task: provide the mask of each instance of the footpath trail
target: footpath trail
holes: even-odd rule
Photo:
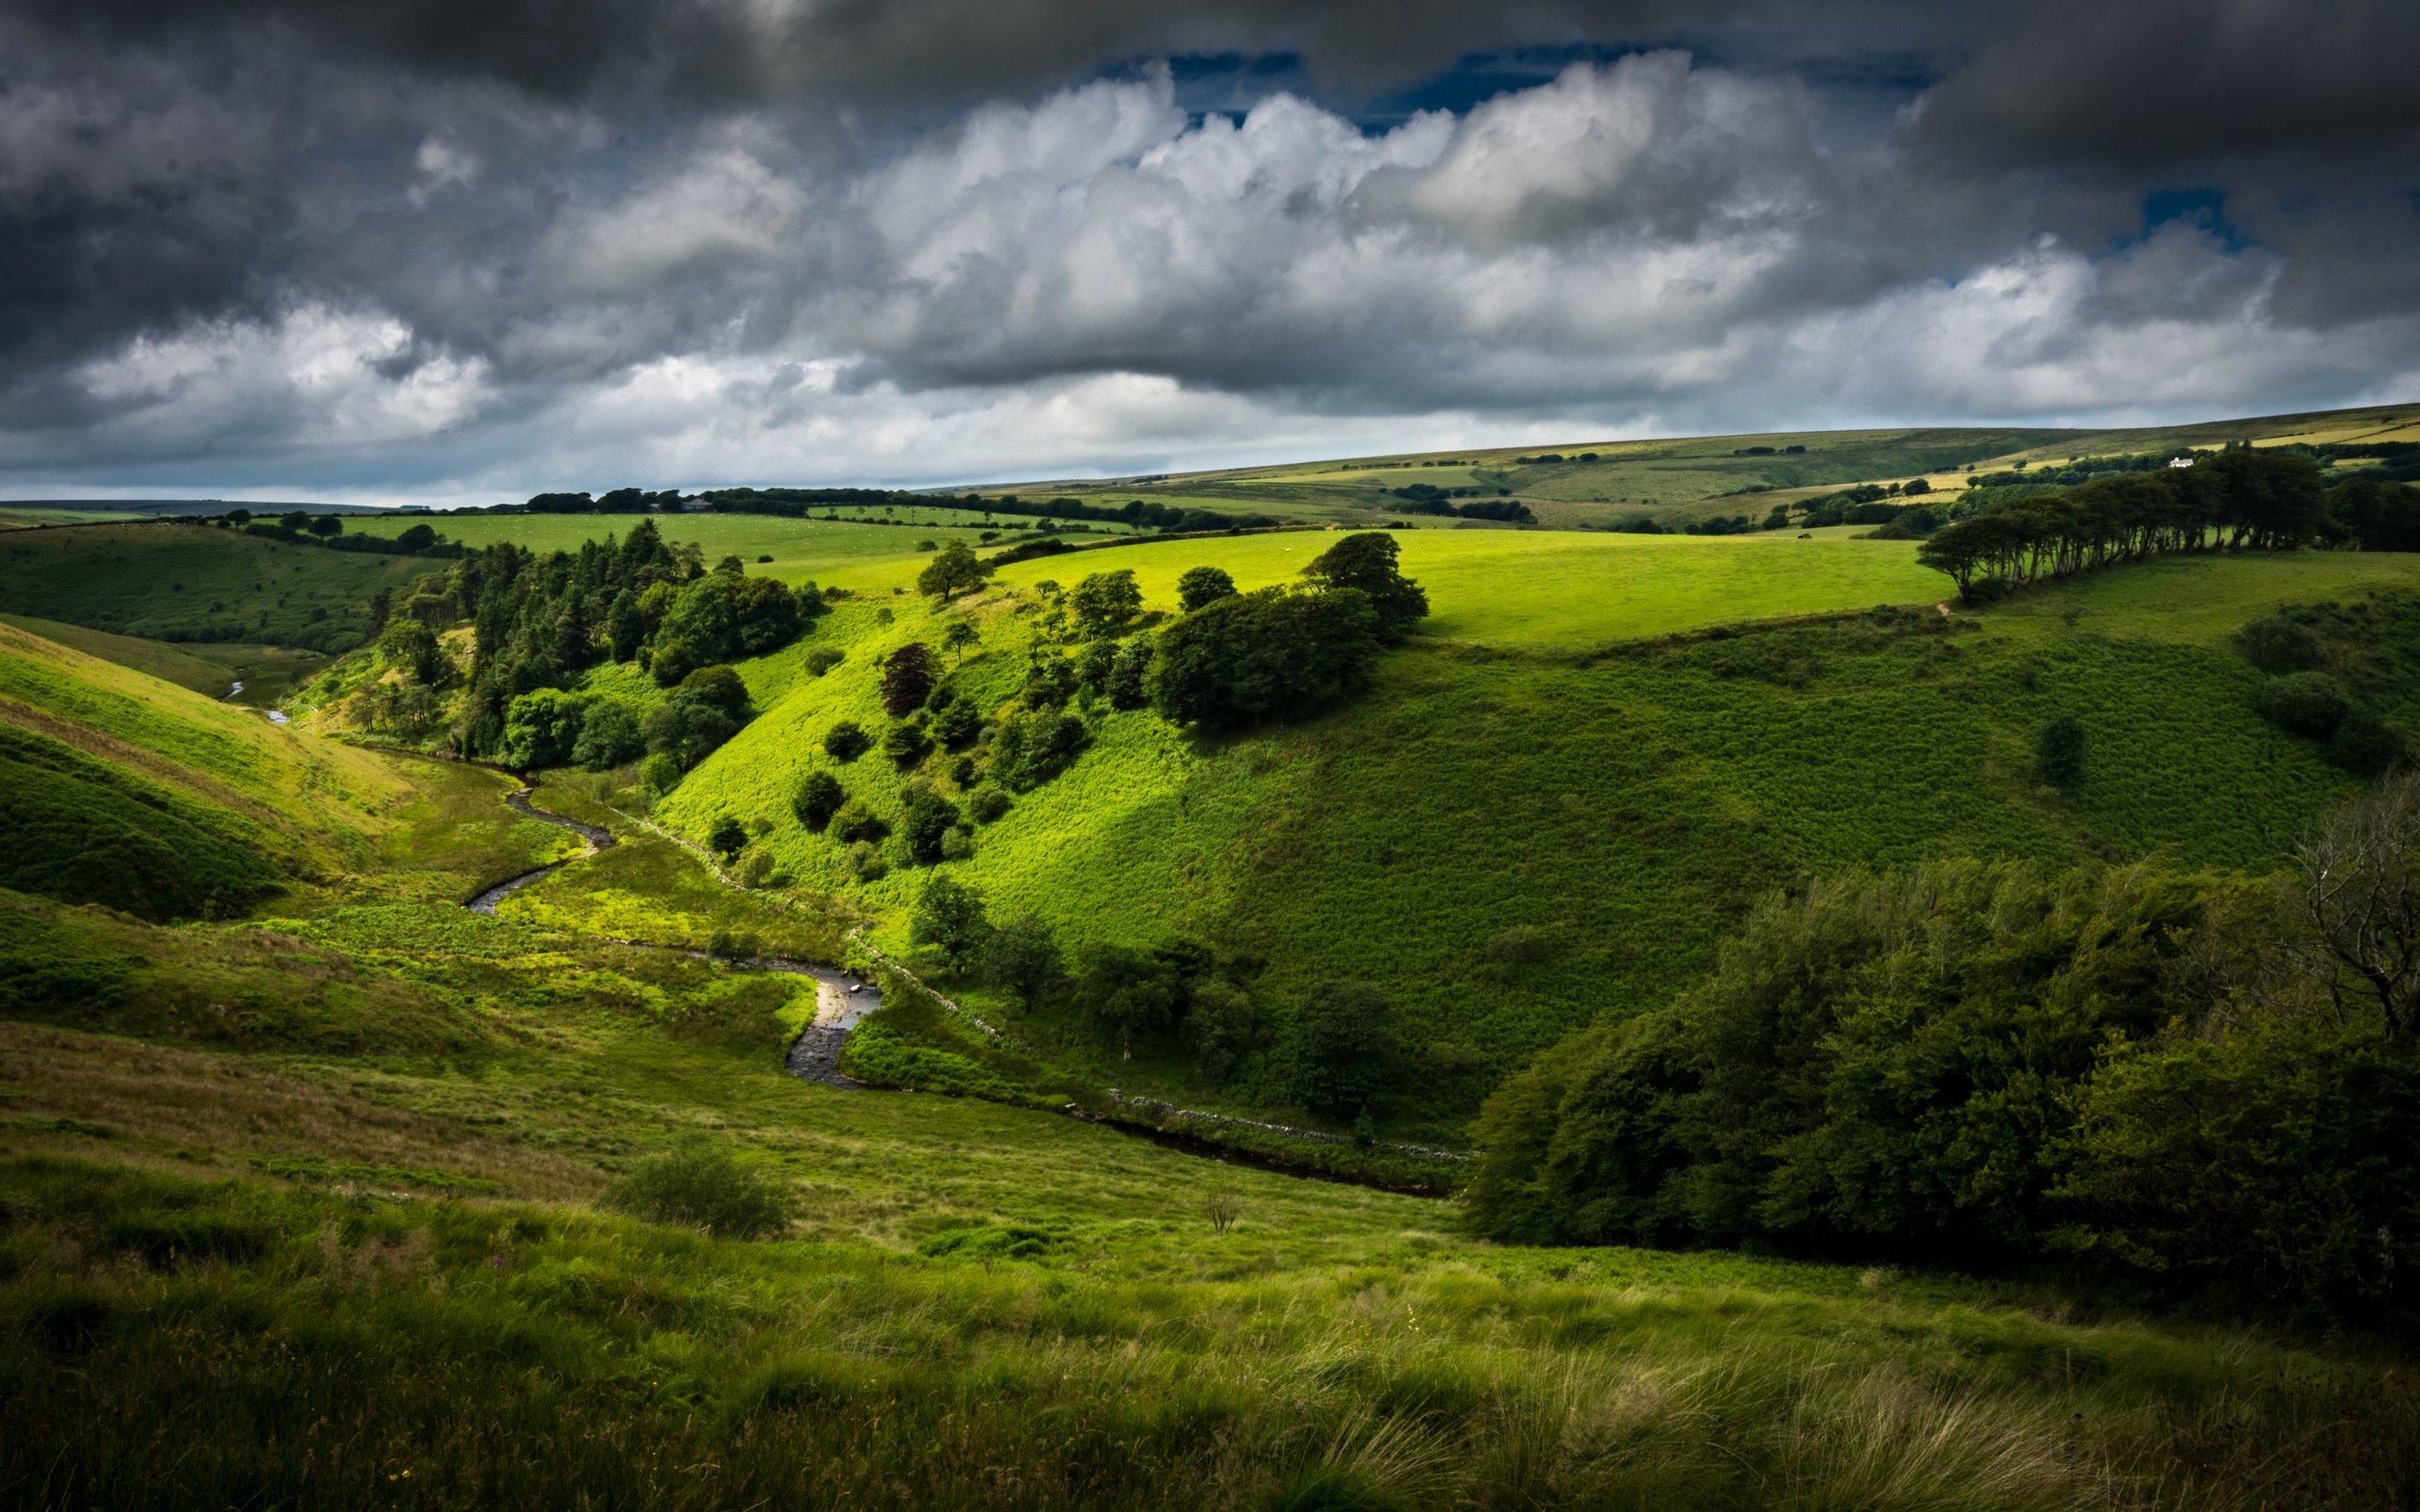
[[[853,1090],[863,1085],[840,1074],[838,1061],[850,1030],[880,1005],[879,989],[849,973],[812,962],[779,956],[719,958],[699,950],[617,938],[614,942],[639,949],[665,951],[702,959],[716,959],[735,970],[769,971],[808,977],[817,983],[817,1013],[788,1049],[785,1063],[792,1076]],[[576,861],[586,859],[617,844],[612,832],[541,809],[531,801],[532,789],[525,785],[504,799],[515,811],[533,819],[565,829],[581,838],[584,847],[573,855],[504,881],[480,892],[465,904],[470,911],[493,918],[505,898]]]

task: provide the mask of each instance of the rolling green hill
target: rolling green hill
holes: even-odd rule
[[[442,564],[413,557],[337,552],[305,544],[287,544],[181,520],[0,532],[0,610],[164,642],[262,643],[332,652],[359,644],[374,631],[368,608],[376,592],[396,591]]]

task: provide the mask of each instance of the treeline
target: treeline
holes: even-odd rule
[[[1465,488],[1444,489],[1426,484],[1415,484],[1389,490],[1391,496],[1402,502],[1393,507],[1402,513],[1439,517],[1449,517],[1526,524],[1535,524],[1535,516],[1524,502],[1494,496],[1510,490]],[[1473,502],[1456,505],[1452,500],[1469,497]]]
[[[641,521],[627,534],[544,555],[509,542],[468,552],[455,567],[424,583],[388,620],[379,641],[383,659],[424,691],[462,683],[451,739],[460,754],[531,767],[575,761],[601,768],[648,755],[650,783],[664,787],[729,737],[752,712],[726,662],[768,653],[794,642],[827,606],[812,583],[795,591],[773,579],[749,576],[736,556],[707,571],[697,546],[666,544],[652,521]],[[607,662],[635,662],[674,696],[645,713],[627,701],[562,694],[588,668]],[[458,675],[439,633],[466,620],[475,629],[468,669]]]
[[[443,539],[433,527],[424,523],[409,526],[394,537],[344,534],[343,516],[311,514],[306,511],[289,511],[271,520],[253,517],[249,510],[238,508],[197,522],[285,543],[308,543],[333,550],[383,555],[416,556],[448,558],[462,557],[466,548]]]
[[[2420,1259],[2420,779],[2404,776],[2338,815],[2278,883],[2180,873],[2153,865],[2048,873],[2026,863],[1943,862],[1903,874],[1837,876],[1758,904],[1704,981],[1667,1005],[1576,1037],[1498,1090],[1477,1123],[1483,1152],[1468,1198],[1482,1231],[1516,1242],[1772,1246],[1810,1255],[2001,1267],[2013,1263],[2080,1263],[2158,1288],[2339,1318],[2412,1317]]]
[[[2420,538],[2420,490],[2359,478],[2327,491],[2316,462],[2292,453],[2235,449],[2204,459],[2189,468],[2102,477],[2058,493],[2014,500],[1945,525],[1925,541],[1918,559],[1950,576],[1968,598],[1984,598],[2027,584],[2112,563],[2179,552],[2286,549],[2312,543],[2347,545],[2369,550],[2407,550]]]
[[[1171,533],[1273,525],[1280,523],[1272,516],[1229,512],[1136,499],[1115,506],[1091,504],[1068,495],[1032,501],[1011,494],[989,498],[974,493],[959,496],[880,490],[725,489],[701,493],[718,511],[796,517],[816,509],[841,507],[885,507],[944,509],[1059,521],[1115,522]]]

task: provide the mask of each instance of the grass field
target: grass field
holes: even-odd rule
[[[52,525],[118,522],[144,518],[137,514],[102,508],[90,510],[51,507],[16,507],[0,502],[0,530],[36,528]]]
[[[1433,610],[1421,633],[1443,639],[1534,647],[1582,648],[1726,624],[1898,603],[1931,602],[1944,596],[1947,580],[1915,563],[1913,543],[1772,538],[1679,538],[1493,530],[1405,532],[1400,538],[1403,571],[1426,588]],[[1283,533],[1229,540],[1176,541],[1115,548],[1097,557],[1038,558],[1003,569],[1001,583],[1027,587],[1047,578],[1071,586],[1086,572],[1132,569],[1150,606],[1174,610],[1177,577],[1196,564],[1223,566],[1244,590],[1295,579],[1307,563],[1335,542],[1324,533]]]
[[[379,589],[398,590],[443,564],[427,558],[337,552],[179,522],[154,522],[0,533],[0,610],[125,635],[172,642],[208,641],[342,650],[370,638],[369,602]]]

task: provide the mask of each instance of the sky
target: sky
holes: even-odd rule
[[[2408,0],[0,0],[0,497],[197,495],[463,505],[559,489],[939,483],[1113,475],[1388,451],[1857,425],[2147,422],[2420,399],[2420,7]]]

